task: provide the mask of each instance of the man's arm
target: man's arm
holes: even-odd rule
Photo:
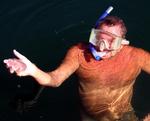
[[[61,85],[62,83],[63,82],[72,74],[78,69],[79,65],[78,54],[78,50],[77,46],[72,46],[74,47],[70,48],[61,64],[60,65],[60,66],[53,71],[49,72],[46,73],[40,70],[41,69],[36,69],[35,73],[32,75],[39,83],[43,85],[57,87]],[[44,80],[46,81],[43,81]],[[43,83],[40,83],[41,82]]]
[[[34,77],[39,84],[46,86],[58,87],[64,81],[73,73],[77,70],[79,66],[78,55],[78,49],[75,45],[74,47],[70,48],[65,57],[63,61],[58,68],[57,68],[53,71],[49,72],[45,72],[40,69],[30,61],[24,56],[15,50],[14,49],[14,53],[17,58],[15,58],[5,59],[4,62],[9,70],[11,74],[15,72],[18,76],[30,76]]]
[[[142,70],[150,74],[150,53],[149,52],[142,49],[137,49],[135,52],[135,57],[139,57],[135,59],[137,60],[134,61],[137,61],[138,60],[139,65],[140,65]]]

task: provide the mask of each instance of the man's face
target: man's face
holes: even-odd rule
[[[122,33],[121,28],[119,25],[111,26],[102,25],[100,29],[101,30],[102,30],[99,34],[98,33],[96,37],[97,41],[97,44],[101,52],[102,51],[107,50],[112,50],[110,49],[115,48],[113,47],[116,42],[117,44],[116,38],[119,37],[121,38],[122,37]],[[102,42],[103,40],[103,44],[104,42],[106,46],[105,47],[101,47],[103,46]]]
[[[117,36],[122,37],[122,33],[120,25],[111,26],[103,25],[102,25],[100,29],[107,32],[111,33]],[[109,36],[106,34],[100,33],[100,37],[103,39],[111,39],[111,36]]]

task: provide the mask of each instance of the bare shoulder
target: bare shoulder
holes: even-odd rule
[[[150,114],[148,114],[144,119],[143,121],[150,121]]]
[[[74,51],[78,49],[79,50],[83,50],[88,48],[88,44],[86,43],[81,42],[79,43],[78,43],[70,47],[70,50],[74,50]]]
[[[131,46],[127,46],[124,48],[132,53],[137,55],[138,54],[142,55],[150,52],[148,52],[148,51],[142,48]]]

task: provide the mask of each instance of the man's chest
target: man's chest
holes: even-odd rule
[[[116,56],[116,57],[99,61],[92,60],[87,62],[86,61],[82,61],[81,65],[77,73],[79,73],[78,74],[82,81],[83,80],[88,83],[96,83],[99,85],[111,86],[114,85],[122,85],[122,86],[127,84],[134,80],[136,78],[140,71],[140,69],[136,63],[132,58],[128,57],[129,58],[125,58],[122,56]]]

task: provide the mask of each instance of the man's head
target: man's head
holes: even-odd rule
[[[99,24],[98,28],[95,29],[100,29],[105,30],[111,33],[121,37],[124,38],[125,38],[125,36],[127,32],[127,30],[125,25],[122,19],[119,18],[115,16],[109,16],[107,17],[99,23]]]
[[[92,32],[92,39],[89,41],[95,43],[95,47],[96,46],[98,50],[103,51],[117,50],[122,46],[120,45],[124,44],[125,40],[124,40],[127,30],[123,21],[119,18],[115,16],[109,16],[107,17],[99,23],[99,26],[95,29],[92,30],[93,34]]]

